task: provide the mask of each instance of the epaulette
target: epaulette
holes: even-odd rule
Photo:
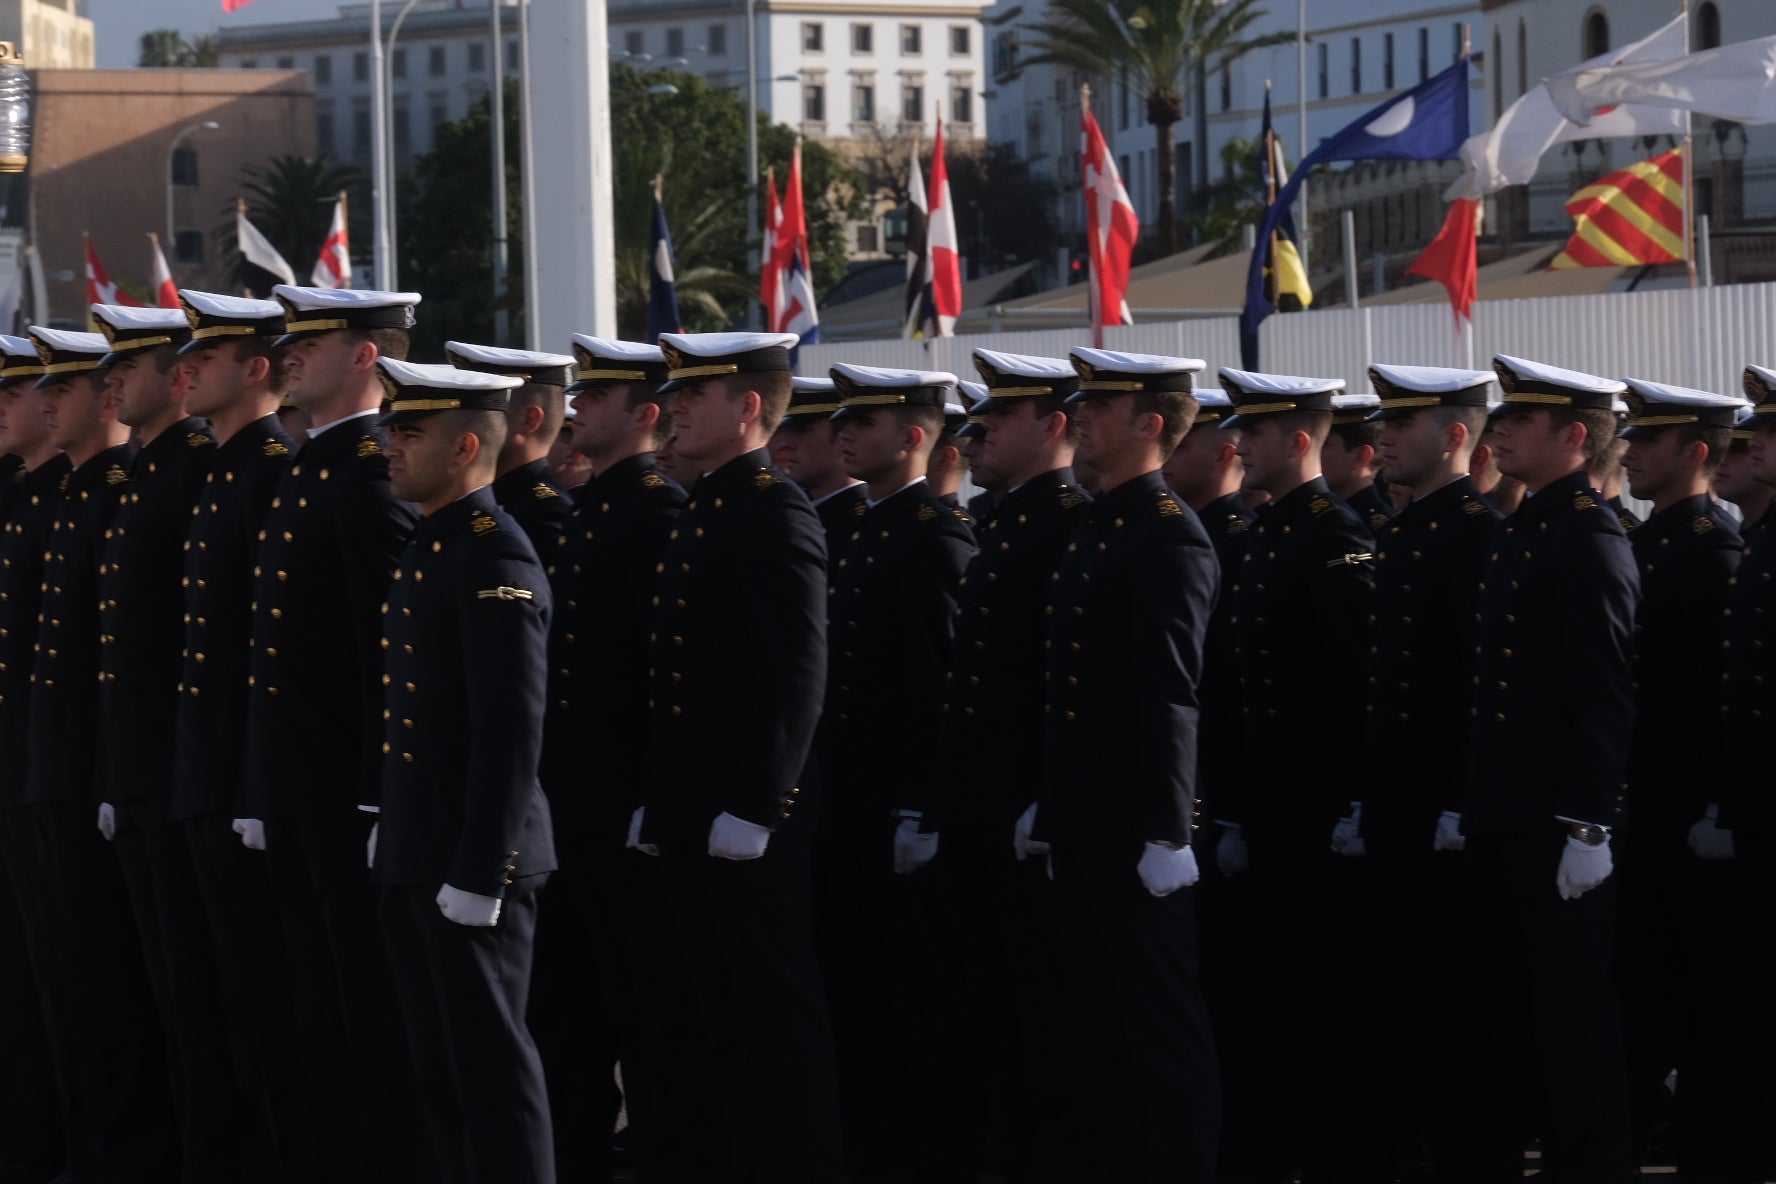
[[[952,512],[957,519],[966,525],[972,526],[974,524],[972,519],[960,508],[952,508]]]
[[[767,470],[760,470],[754,477],[755,488],[763,490],[782,483],[780,479]]]
[[[651,489],[667,486],[667,480],[659,474],[651,471],[643,474],[641,478],[642,487]]]
[[[262,449],[264,455],[269,458],[276,458],[288,456],[290,452],[289,448],[278,440],[269,439],[264,442]]]
[[[533,486],[533,496],[539,500],[544,500],[561,497],[560,492],[550,485],[544,482],[540,482]]]
[[[481,535],[500,530],[497,521],[490,515],[483,513],[472,518],[469,525],[474,534]]]
[[[188,447],[199,448],[214,445],[214,439],[207,434],[199,432],[192,432],[187,435],[186,440]]]
[[[116,485],[126,483],[129,479],[126,471],[121,466],[113,464],[106,472],[106,480],[109,485]]]
[[[1309,509],[1316,517],[1322,515],[1331,509],[1332,505],[1331,501],[1323,495],[1315,498],[1310,502]]]
[[[1690,525],[1693,532],[1699,535],[1704,535],[1715,530],[1715,525],[1711,519],[1706,516],[1697,516]]]
[[[367,458],[382,454],[379,442],[370,438],[364,438],[357,446],[356,453],[359,458]]]
[[[1165,518],[1182,516],[1184,512],[1179,503],[1169,495],[1160,495],[1157,505],[1159,517]]]

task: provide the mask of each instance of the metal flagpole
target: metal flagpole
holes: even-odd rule
[[[1297,105],[1298,123],[1297,161],[1305,157],[1308,131],[1307,121],[1306,0],[1297,0],[1298,101]],[[1304,271],[1307,269],[1312,240],[1311,225],[1308,206],[1309,179],[1302,177],[1298,189],[1298,196],[1300,215],[1297,225],[1298,248]]]
[[[1686,109],[1683,113],[1684,124],[1683,167],[1683,204],[1684,250],[1689,288],[1697,287],[1697,273],[1695,243],[1694,174],[1694,145],[1692,129],[1692,112]],[[1683,38],[1683,53],[1690,53],[1689,0],[1681,0],[1680,10],[1684,17]]]
[[[747,140],[747,222],[749,274],[758,274],[762,265],[755,242],[762,242],[762,230],[759,223],[758,181],[759,177],[757,119],[757,61],[755,0],[746,0],[745,11],[747,27],[747,73],[746,96]],[[760,327],[760,309],[756,302],[748,300],[747,328],[755,330]]]
[[[537,295],[535,173],[535,141],[533,123],[534,93],[530,46],[529,0],[519,0],[519,32],[521,91],[520,117],[524,303],[526,348],[534,351],[541,348],[537,316],[538,300]]]
[[[495,345],[506,345],[509,315],[506,305],[505,292],[508,261],[508,222],[505,174],[504,82],[503,63],[502,6],[499,0],[491,0],[492,26],[492,76],[491,113],[493,188],[493,296],[495,304]]]
[[[394,286],[389,270],[388,246],[387,173],[387,99],[381,26],[381,0],[371,0],[370,39],[372,90],[372,162],[373,268],[376,288],[387,290]]]

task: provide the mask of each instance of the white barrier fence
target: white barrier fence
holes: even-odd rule
[[[1371,389],[1365,371],[1370,362],[1488,368],[1494,353],[1506,353],[1600,375],[1638,378],[1737,394],[1746,362],[1776,367],[1776,283],[1476,303],[1473,324],[1457,335],[1448,304],[1402,305],[1273,315],[1260,333],[1260,367],[1274,373],[1344,378],[1354,393]],[[836,362],[949,371],[972,380],[971,350],[978,348],[1061,357],[1073,346],[1090,343],[1090,331],[1083,327],[983,334],[927,341],[895,339],[806,346],[799,354],[798,372],[819,375]],[[1106,332],[1107,347],[1135,352],[1205,358],[1211,369],[1240,364],[1236,317],[1115,327]]]

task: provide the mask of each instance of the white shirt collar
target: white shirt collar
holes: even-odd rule
[[[330,429],[348,421],[378,414],[378,410],[373,408],[349,415],[324,424],[320,424],[311,426],[308,433],[311,438],[317,436]]]
[[[812,506],[817,507],[833,497],[850,490],[862,484],[862,482],[851,480],[828,494],[812,501]]]
[[[890,498],[916,485],[927,481],[926,476],[919,476],[904,485],[889,495]],[[872,508],[888,498],[878,500],[866,498],[866,502]]]

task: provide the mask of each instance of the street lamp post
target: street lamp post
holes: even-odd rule
[[[490,113],[492,146],[493,252],[492,262],[495,316],[494,343],[502,347],[506,344],[509,316],[506,306],[505,291],[508,266],[508,220],[505,175],[505,151],[502,5],[500,0],[490,2],[492,25],[492,45]]]
[[[396,183],[393,136],[393,121],[391,117],[386,128],[381,168],[382,172],[378,179],[384,198],[381,209],[372,211],[386,226],[385,250],[390,287],[398,286],[398,256],[396,194]],[[381,79],[392,111],[394,61],[395,47],[403,24],[418,0],[406,0],[393,23],[387,42],[387,63]]]
[[[759,177],[757,119],[757,73],[755,0],[746,0],[747,46],[747,142],[748,164],[747,209],[748,262],[750,275],[759,272],[759,238],[758,183]],[[759,329],[761,311],[757,301],[748,299],[748,329]]]
[[[221,124],[213,120],[207,120],[202,122],[188,126],[177,133],[169,145],[167,154],[166,241],[176,251],[176,242],[174,224],[174,161],[176,151],[179,145],[188,135],[201,130],[218,130]]]

